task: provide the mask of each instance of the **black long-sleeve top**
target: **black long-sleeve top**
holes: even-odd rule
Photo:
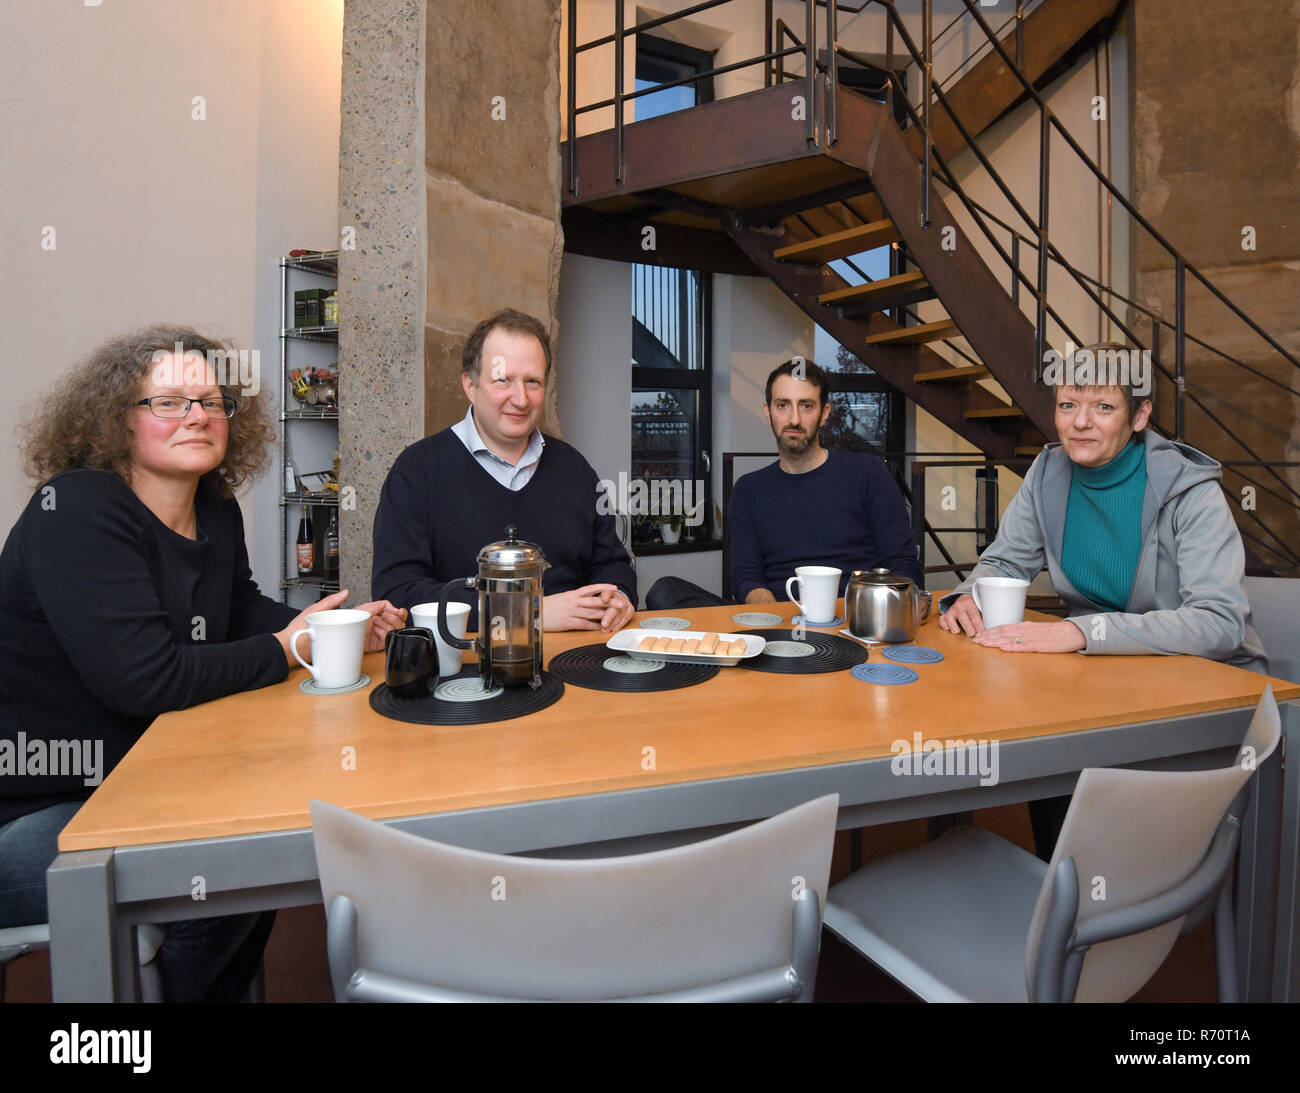
[[[634,605],[637,601],[636,575],[616,533],[613,516],[600,511],[601,492],[595,471],[573,447],[548,435],[537,470],[526,486],[515,492],[497,482],[478,463],[455,434],[449,429],[412,444],[396,459],[383,487],[373,527],[372,595],[404,608],[437,600],[447,581],[477,575],[477,554],[485,545],[504,539],[507,525],[515,525],[518,539],[539,545],[551,566],[542,577],[546,596],[601,582],[618,586]],[[477,593],[459,587],[449,598],[472,604],[469,629],[477,628]]]
[[[93,791],[82,774],[64,771],[31,772],[42,749],[49,768],[58,750],[32,741],[103,741],[101,778],[111,770],[158,714],[285,680],[288,672],[284,653],[275,636],[298,612],[262,595],[251,577],[239,505],[201,482],[195,501],[198,537],[193,541],[167,528],[115,473],[79,469],[57,475],[35,493],[0,551],[0,823],[62,801],[84,799]],[[29,751],[27,763],[16,754],[21,742]]]

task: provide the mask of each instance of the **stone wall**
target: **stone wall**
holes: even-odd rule
[[[424,433],[436,432],[462,418],[468,405],[460,385],[461,349],[466,336],[481,319],[506,306],[537,316],[556,338],[559,277],[563,245],[559,201],[559,50],[560,0],[479,0],[471,5],[428,0],[426,38],[425,159],[428,244],[424,348],[425,352]],[[549,385],[545,431],[558,433],[555,380]]]
[[[1137,208],[1195,267],[1293,356],[1300,356],[1300,9],[1300,0],[1208,0],[1192,5],[1179,0],[1143,0],[1134,6],[1134,190]],[[1187,389],[1205,402],[1206,411],[1187,403],[1186,439],[1220,460],[1300,461],[1300,371],[1200,285],[1189,279],[1186,294],[1187,331],[1259,372],[1254,375],[1189,342],[1186,355]],[[1300,543],[1295,491],[1300,491],[1300,468],[1279,471],[1280,480],[1257,468],[1246,471],[1256,482],[1256,515],[1294,551]],[[1139,229],[1134,249],[1139,300],[1172,322],[1175,314],[1174,260]],[[1248,537],[1272,538],[1243,511],[1238,520],[1251,545],[1268,561],[1279,557]],[[1173,385],[1164,382],[1158,390],[1160,424],[1173,429]],[[1164,333],[1162,357],[1173,368],[1172,337]],[[1224,480],[1235,494],[1247,483],[1229,471]],[[1212,421],[1211,414],[1239,436],[1253,456]],[[1137,329],[1144,336],[1151,330],[1148,322]]]

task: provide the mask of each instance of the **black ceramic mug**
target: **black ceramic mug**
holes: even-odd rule
[[[438,671],[437,653],[432,631],[423,627],[410,627],[387,632],[385,643],[386,662],[385,679],[387,687],[397,696],[407,698],[425,697],[429,692],[428,684]]]

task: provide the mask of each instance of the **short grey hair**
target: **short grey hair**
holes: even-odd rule
[[[1100,342],[1074,350],[1067,358],[1051,351],[1044,366],[1043,384],[1054,389],[1061,387],[1095,388],[1115,386],[1122,390],[1129,409],[1129,421],[1133,420],[1144,402],[1155,404],[1154,366],[1150,351],[1118,342]]]

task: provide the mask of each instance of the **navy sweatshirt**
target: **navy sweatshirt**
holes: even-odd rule
[[[784,584],[798,565],[821,565],[841,568],[840,595],[853,570],[883,567],[912,578],[922,587],[923,576],[903,499],[882,459],[868,453],[827,450],[827,460],[817,469],[801,474],[786,473],[777,462],[740,478],[733,487],[728,512],[733,593],[739,603],[758,586],[766,587],[781,601],[788,600]]]
[[[539,465],[527,485],[515,492],[500,484],[482,468],[450,428],[411,445],[396,460],[385,481],[374,521],[372,595],[405,608],[438,600],[444,583],[477,575],[477,555],[484,546],[504,539],[506,526],[514,524],[519,539],[539,545],[551,567],[543,576],[544,596],[598,583],[616,584],[634,605],[637,601],[636,575],[617,536],[613,516],[597,513],[598,480],[595,472],[575,448],[547,435]],[[469,630],[477,629],[477,591],[461,588],[449,598],[472,604]]]
[[[32,497],[0,553],[0,823],[59,802],[87,798],[94,788],[64,760],[61,773],[39,772],[38,753],[53,756],[56,750],[37,741],[102,741],[101,780],[159,714],[286,679],[286,658],[273,633],[286,627],[298,612],[262,595],[250,575],[239,505],[201,482],[195,501],[197,540],[190,540],[166,527],[115,473],[80,469],[55,476]],[[16,756],[18,742],[26,744],[21,760]]]

